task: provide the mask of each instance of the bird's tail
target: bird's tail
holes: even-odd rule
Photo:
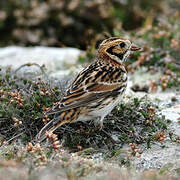
[[[50,133],[54,132],[57,128],[66,123],[66,121],[64,121],[58,118],[54,118],[56,119],[53,119],[44,126],[36,136],[36,137],[35,141],[38,142],[42,142],[47,136],[46,132]]]

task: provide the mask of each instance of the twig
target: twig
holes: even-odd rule
[[[7,143],[8,143],[15,139],[23,134],[23,132],[22,132],[18,134],[7,141]]]
[[[0,122],[5,122],[3,121],[9,119],[7,118],[2,118],[4,117],[0,118]]]
[[[22,132],[18,134],[7,141],[6,140],[6,144],[7,144],[13,140],[17,138],[23,134],[23,132]],[[2,146],[5,146],[5,144],[1,146],[0,149],[4,147]]]
[[[26,66],[30,67],[31,66],[35,66],[39,67],[42,73],[43,74],[47,77],[48,77],[46,73],[43,68],[44,68],[44,65],[40,66],[39,64],[35,63],[27,63],[20,66],[20,67],[15,70],[15,74],[16,73],[21,69]]]
[[[0,148],[0,150],[7,144],[10,142],[23,134],[23,132],[22,132],[18,134],[7,141],[6,140],[6,144],[2,145]]]

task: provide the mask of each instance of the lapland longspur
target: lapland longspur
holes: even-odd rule
[[[66,92],[65,95],[58,105],[52,108],[46,115],[55,114],[55,118],[45,125],[36,136],[37,141],[43,141],[46,137],[46,132],[50,133],[54,131],[63,124],[68,123],[80,121],[94,120],[99,121],[102,126],[103,120],[105,116],[109,114],[116,105],[121,101],[122,95],[126,88],[127,84],[127,73],[123,63],[129,55],[131,51],[135,51],[140,50],[140,48],[132,44],[129,40],[117,37],[112,37],[105,40],[101,43],[99,47],[97,56],[95,61],[86,68],[80,72]]]

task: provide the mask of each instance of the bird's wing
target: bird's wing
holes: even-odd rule
[[[70,94],[66,96],[62,99],[61,103],[53,108],[48,113],[47,111],[47,115],[58,113],[74,108],[81,107],[85,106],[100,99],[104,98],[111,95],[111,96],[115,96],[119,94],[122,90],[123,91],[126,85],[124,84],[110,84],[96,83],[92,83],[87,86],[83,88],[80,88],[76,90],[71,92]]]
[[[126,80],[123,80],[123,76],[126,72],[122,69],[118,68],[108,67],[101,63],[97,61],[96,62],[92,64],[86,68],[81,72],[79,74],[74,81],[69,89],[67,90],[65,95],[59,104],[51,109],[51,110],[47,112],[47,115],[52,114],[58,113],[74,108],[85,106],[90,103],[93,102],[97,101],[99,99],[106,97],[110,95],[117,95],[122,91],[125,89],[126,84]]]

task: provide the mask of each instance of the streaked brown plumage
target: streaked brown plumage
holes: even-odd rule
[[[74,81],[66,92],[65,96],[58,105],[51,110],[45,115],[55,114],[55,118],[43,127],[36,137],[38,141],[43,141],[46,137],[45,135],[46,131],[52,132],[63,124],[68,123],[79,121],[95,120],[100,122],[101,126],[102,125],[104,117],[111,112],[114,107],[121,101],[122,95],[126,88],[127,84],[127,73],[125,68],[123,62],[129,55],[131,51],[135,51],[141,49],[136,46],[133,46],[129,40],[116,37],[112,37],[103,41],[100,45],[97,56],[96,60],[86,68],[78,74]]]

